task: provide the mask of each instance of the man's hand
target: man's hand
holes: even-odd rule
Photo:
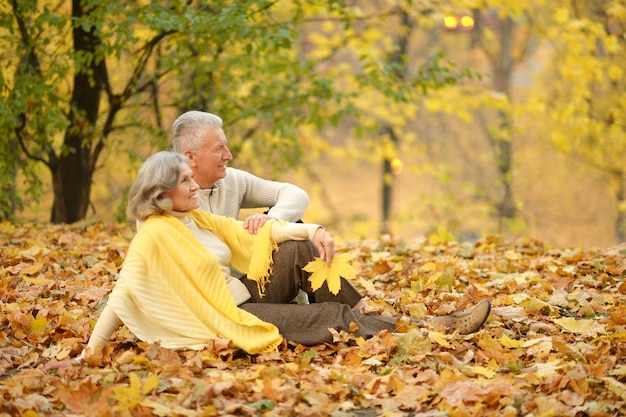
[[[257,234],[259,228],[263,226],[268,220],[272,219],[274,218],[265,214],[258,213],[260,214],[254,214],[250,216],[244,220],[243,225],[251,234]]]
[[[330,264],[335,255],[335,246],[334,241],[330,235],[326,232],[324,228],[320,226],[314,235],[312,240],[314,245],[318,250],[321,259],[325,260],[328,266]]]

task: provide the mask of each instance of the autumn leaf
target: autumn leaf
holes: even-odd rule
[[[249,356],[236,349],[228,338],[212,338],[201,351],[172,350],[138,340],[125,326],[120,326],[99,355],[86,355],[86,362],[64,369],[42,371],[44,364],[74,358],[84,349],[107,294],[113,287],[126,248],[119,236],[132,237],[132,230],[125,226],[4,226],[0,223],[1,264],[0,269],[0,378],[1,411],[11,415],[75,415],[200,416],[280,414],[286,409],[304,415],[467,415],[469,408],[485,415],[565,415],[575,408],[577,413],[619,417],[626,406],[626,362],[621,352],[626,336],[623,317],[626,298],[622,277],[606,277],[607,270],[624,270],[623,256],[598,256],[597,252],[553,250],[525,252],[516,241],[487,237],[472,244],[475,250],[471,257],[461,255],[465,243],[379,239],[353,243],[341,249],[352,254],[350,265],[359,278],[352,283],[368,299],[371,312],[396,317],[397,332],[383,332],[369,339],[355,336],[356,325],[344,330],[329,329],[335,342],[308,347],[286,340],[276,351]],[[473,304],[476,297],[490,297],[494,308],[483,331],[469,335],[449,334],[411,322],[411,317],[426,320],[433,314],[445,314]],[[332,272],[317,260],[312,263],[322,284]],[[336,282],[342,266],[348,265],[348,257],[332,266]],[[514,271],[504,272],[500,261],[519,262]],[[454,277],[442,286],[436,282],[443,277]],[[567,280],[567,291],[553,283]],[[35,264],[32,276],[22,272]]]
[[[264,399],[265,400],[260,400],[252,403],[246,404],[250,407],[260,412],[266,412],[270,411],[275,407],[275,403],[274,402],[270,400]]]
[[[437,269],[438,268],[436,263],[432,261],[430,261],[425,263],[419,268],[423,271],[428,272],[436,271]]]
[[[609,389],[619,396],[622,400],[626,400],[626,384],[620,382],[614,378],[612,377],[604,377],[603,379],[604,381],[607,385]]]
[[[422,333],[415,330],[411,330],[406,333],[400,333],[395,336],[398,344],[398,355],[402,357],[422,354],[426,355],[432,353],[433,347],[430,338],[424,336]]]
[[[429,241],[433,244],[439,244],[452,241],[454,237],[450,232],[443,227],[439,226],[437,230],[437,233],[434,233],[429,236]]]
[[[521,347],[525,344],[524,343],[523,341],[517,340],[511,338],[505,334],[499,338],[501,345],[508,348],[512,348],[512,349]]]
[[[125,410],[130,409],[139,404],[143,400],[143,396],[141,392],[141,381],[138,375],[134,372],[129,374],[129,386],[124,386],[122,385],[114,387],[112,398],[119,402],[118,408]]]
[[[21,274],[26,275],[32,275],[39,272],[43,267],[43,263],[41,262],[37,262],[20,270]]]
[[[334,256],[329,266],[326,261],[320,258],[316,258],[307,264],[303,269],[312,275],[308,278],[312,285],[314,291],[320,288],[326,282],[330,291],[335,295],[339,293],[341,285],[340,278],[351,279],[355,278],[356,274],[349,262],[354,257],[348,252]]]
[[[153,390],[158,387],[159,381],[158,375],[152,374],[143,382],[136,372],[131,372],[129,375],[129,386],[124,386],[120,385],[113,388],[113,398],[119,402],[117,408],[121,410],[129,410],[141,403],[146,395]]]
[[[39,318],[35,319],[30,323],[30,332],[35,335],[41,335],[45,333],[47,325],[47,320],[44,316]]]
[[[471,372],[472,375],[479,375],[489,379],[493,378],[498,374],[495,371],[486,367],[477,365],[465,365],[464,370]]]
[[[553,321],[564,329],[570,332],[582,333],[587,331],[593,326],[594,320],[583,319],[579,319],[579,320],[569,317],[562,318],[556,319]]]
[[[429,331],[428,334],[429,339],[434,342],[444,347],[451,347],[451,345],[449,341],[451,335],[447,335],[441,332],[433,331]]]
[[[404,306],[405,310],[409,313],[410,317],[415,318],[422,318],[426,316],[427,315],[427,311],[425,305],[422,303],[413,303]]]
[[[528,371],[532,372],[539,377],[545,379],[557,375],[559,370],[568,366],[560,360],[556,359],[544,363],[540,363],[529,369]]]

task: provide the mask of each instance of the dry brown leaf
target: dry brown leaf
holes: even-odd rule
[[[123,325],[100,355],[87,355],[88,364],[43,372],[44,363],[73,357],[82,351],[108,292],[112,289],[134,230],[126,226],[95,224],[78,226],[56,225],[13,225],[0,222],[0,242],[4,241],[0,258],[0,397],[0,413],[11,415],[128,415],[143,416],[302,415],[471,416],[564,415],[620,416],[625,406],[626,362],[623,345],[626,340],[626,284],[623,279],[626,261],[614,252],[554,249],[527,238],[509,242],[501,237],[486,237],[474,243],[456,243],[445,239],[402,241],[386,237],[348,244],[338,249],[351,252],[358,279],[353,282],[371,302],[373,312],[390,315],[410,314],[421,317],[471,306],[484,297],[492,299],[493,309],[485,329],[473,335],[452,337],[429,325],[416,326],[399,320],[399,333],[386,332],[365,341],[348,332],[334,332],[336,343],[309,347],[286,342],[275,352],[255,356],[245,355],[225,339],[214,339],[202,351],[175,351],[138,341]]]

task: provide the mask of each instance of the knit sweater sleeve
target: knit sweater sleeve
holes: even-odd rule
[[[299,223],[277,222],[272,226],[272,236],[277,243],[281,243],[288,240],[312,240],[315,233],[322,226],[310,223]]]
[[[266,180],[244,171],[229,167],[224,182],[228,199],[239,201],[239,208],[269,208],[268,215],[277,219],[292,222],[301,220],[309,203],[308,194],[302,189],[292,184]]]
[[[96,354],[102,351],[103,348],[117,329],[122,323],[122,322],[111,307],[107,305],[104,309],[97,321],[87,344],[87,348],[91,354]],[[82,351],[81,357],[85,356],[86,352]]]

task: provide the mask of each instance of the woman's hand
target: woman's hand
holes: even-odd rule
[[[46,371],[56,369],[62,369],[83,364],[83,361],[78,357],[76,358],[69,359],[58,361],[54,361],[48,362],[45,366],[44,364],[43,370]]]
[[[335,246],[334,241],[332,238],[325,230],[321,225],[315,233],[312,240],[314,245],[318,250],[321,259],[324,259],[329,266],[335,255]]]

